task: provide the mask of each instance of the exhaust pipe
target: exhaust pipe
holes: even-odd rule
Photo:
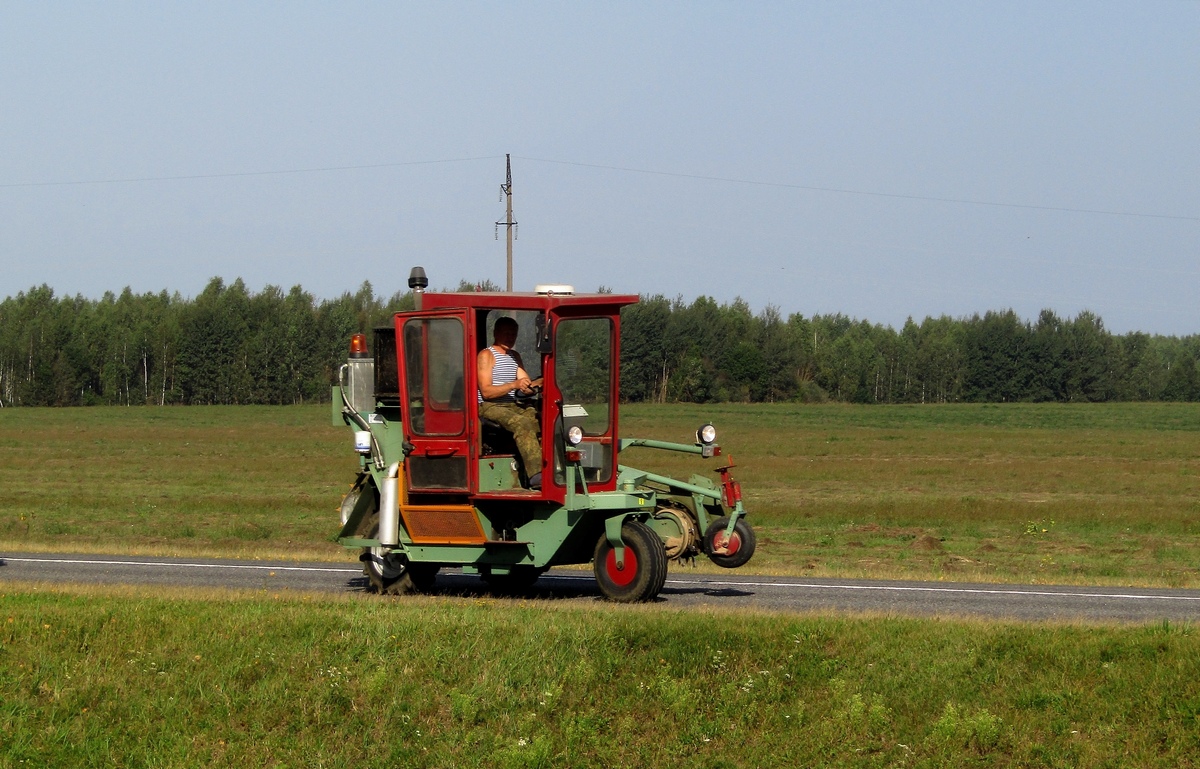
[[[398,547],[399,509],[399,461],[389,466],[387,475],[380,490],[380,501],[378,537],[381,546],[388,547]]]
[[[414,296],[415,308],[418,311],[422,310],[422,297],[429,283],[424,270],[420,265],[412,268],[408,281],[408,285]]]

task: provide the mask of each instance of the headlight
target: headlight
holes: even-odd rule
[[[577,446],[582,442],[584,435],[582,428],[577,425],[570,427],[567,432],[567,441],[573,446]]]
[[[697,443],[704,444],[711,444],[715,442],[716,438],[716,432],[714,426],[711,424],[705,424],[696,431],[696,437]]]

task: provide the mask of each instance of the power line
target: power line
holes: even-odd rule
[[[1200,221],[1200,216],[1187,216],[1054,206],[987,201],[978,200],[868,191],[773,182],[662,171],[530,157],[518,157],[527,161],[670,177],[738,184],[875,197],[973,205],[1116,216],[1191,221]]]
[[[458,158],[422,161],[395,162],[360,165],[279,170],[207,174],[107,179],[42,182],[8,183],[0,184],[0,188],[38,187],[113,184],[164,181],[178,181],[296,174],[359,170],[478,161],[498,159],[498,155],[482,157]]]
[[[884,192],[714,176],[522,156],[517,158],[531,162],[579,167],[676,178],[850,195],[957,204],[1098,215],[1183,221],[1200,221],[1200,216],[1177,215],[990,201],[971,199]],[[167,181],[180,181],[348,171],[495,160],[499,155],[473,157],[294,169],[206,174],[40,182],[0,183],[0,189],[116,184]]]

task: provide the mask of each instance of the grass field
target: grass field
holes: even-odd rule
[[[727,454],[734,456],[761,547],[748,568],[771,573],[933,579],[1195,586],[1200,584],[1200,404],[870,406],[725,405],[627,406],[623,434],[687,441],[698,424],[711,418]],[[331,540],[337,527],[335,509],[356,468],[348,431],[330,426],[327,407],[0,409],[0,548],[300,558],[347,557]],[[686,477],[707,464],[697,458],[634,448],[622,455],[622,462]]]
[[[662,611],[650,607],[560,604],[550,601],[409,599],[388,601],[359,596],[313,597],[175,592],[164,595],[117,589],[8,593],[0,584],[0,766],[309,767],[852,767],[1192,767],[1200,765],[1200,633],[1165,623],[1140,627],[1029,626],[888,618],[833,618]]]
[[[514,599],[339,596],[0,584],[0,767],[71,766],[756,767],[790,766],[917,767],[1200,767],[1200,637],[1190,625],[1100,626],[866,617],[791,616]],[[761,546],[751,566],[768,572],[942,579],[1196,585],[1200,405],[809,407],[796,406],[628,407],[625,434],[686,441],[699,422],[712,418],[738,467]],[[0,409],[0,549],[353,559],[332,542],[338,500],[356,468],[347,431],[328,426],[327,408]],[[697,470],[697,459],[635,450],[624,462],[685,476]]]

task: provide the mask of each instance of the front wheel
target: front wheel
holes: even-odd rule
[[[594,555],[594,572],[601,591],[607,599],[617,602],[642,602],[651,600],[657,596],[664,586],[667,572],[667,559],[663,543],[651,528],[639,521],[628,521],[622,525],[621,536],[625,545],[623,563],[618,567],[615,549],[604,535],[599,538]]]
[[[377,593],[391,595],[402,595],[407,593],[428,591],[434,584],[439,567],[433,564],[413,563],[403,553],[376,548],[363,548],[360,558],[364,565],[363,570],[372,589]],[[374,539],[378,537],[378,513],[374,512],[370,522],[364,527],[367,538]]]
[[[704,550],[712,562],[724,568],[737,568],[748,562],[755,552],[756,546],[756,538],[754,532],[744,518],[739,518],[731,535],[726,533],[729,523],[729,517],[723,516],[711,522],[704,536]]]
[[[364,573],[373,591],[387,595],[402,595],[415,592],[425,592],[433,587],[439,567],[435,565],[410,562],[404,554],[396,552],[383,553],[380,548],[365,548],[360,557],[364,565]]]

